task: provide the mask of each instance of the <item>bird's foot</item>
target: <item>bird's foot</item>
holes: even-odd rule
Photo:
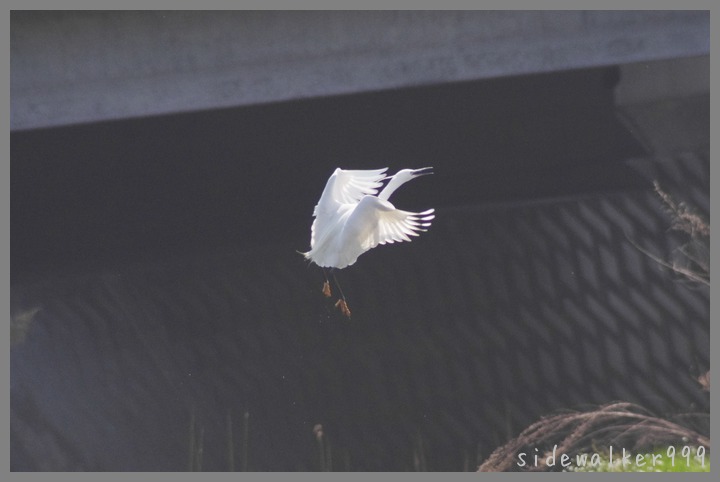
[[[338,299],[336,303],[335,302],[335,307],[339,309],[342,313],[343,314],[349,318],[351,317],[351,313],[346,301],[343,299]]]
[[[326,280],[323,285],[322,289],[322,293],[328,298],[332,296],[329,281]]]

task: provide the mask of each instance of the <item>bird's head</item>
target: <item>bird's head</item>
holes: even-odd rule
[[[402,169],[395,174],[386,178],[391,180],[388,183],[378,196],[381,199],[387,200],[392,193],[403,184],[417,177],[429,174],[432,174],[432,167],[424,167],[426,168],[414,169]]]
[[[397,179],[396,181],[399,186],[410,180],[423,175],[433,174],[432,167],[424,167],[426,168],[414,169],[403,169],[399,171],[395,174],[391,176],[387,176],[388,179]]]

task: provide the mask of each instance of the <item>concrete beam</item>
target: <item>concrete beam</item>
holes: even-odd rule
[[[12,11],[11,16],[11,130],[20,130],[134,117],[248,105],[269,102],[586,67],[705,55],[709,54],[709,11],[338,11],[126,12]]]
[[[615,91],[615,101],[617,105],[624,105],[660,101],[664,99],[709,95],[710,91],[710,60],[709,55],[695,57],[690,57],[668,60],[632,63],[621,66],[620,70],[621,74],[619,83]]]

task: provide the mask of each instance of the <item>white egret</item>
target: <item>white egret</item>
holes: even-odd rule
[[[427,230],[434,218],[434,208],[418,213],[399,210],[388,200],[391,194],[406,182],[423,175],[432,174],[431,167],[417,169],[402,169],[392,176],[385,176],[387,168],[372,170],[345,170],[337,168],[329,178],[313,214],[315,218],[311,230],[311,250],[302,254],[308,259],[323,268],[341,269],[354,264],[360,255],[380,244],[411,241],[411,237]],[[336,304],[346,316],[350,317],[350,312],[341,289],[341,297]],[[322,291],[327,297],[332,296],[327,275]],[[386,179],[391,179],[378,195],[378,190]]]

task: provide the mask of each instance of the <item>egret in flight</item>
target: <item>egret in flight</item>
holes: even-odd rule
[[[402,169],[392,176],[385,176],[387,168],[372,170],[345,170],[337,168],[330,177],[314,210],[314,220],[311,230],[311,250],[302,254],[308,259],[323,268],[330,268],[342,296],[335,305],[349,318],[350,312],[345,297],[332,270],[341,269],[354,264],[360,255],[380,244],[411,241],[411,237],[427,230],[434,218],[434,208],[418,213],[399,210],[388,200],[391,194],[406,182],[423,175],[432,174],[431,167],[417,169]],[[327,275],[322,291],[328,297],[332,296]],[[378,194],[378,190],[388,178],[390,180]]]

